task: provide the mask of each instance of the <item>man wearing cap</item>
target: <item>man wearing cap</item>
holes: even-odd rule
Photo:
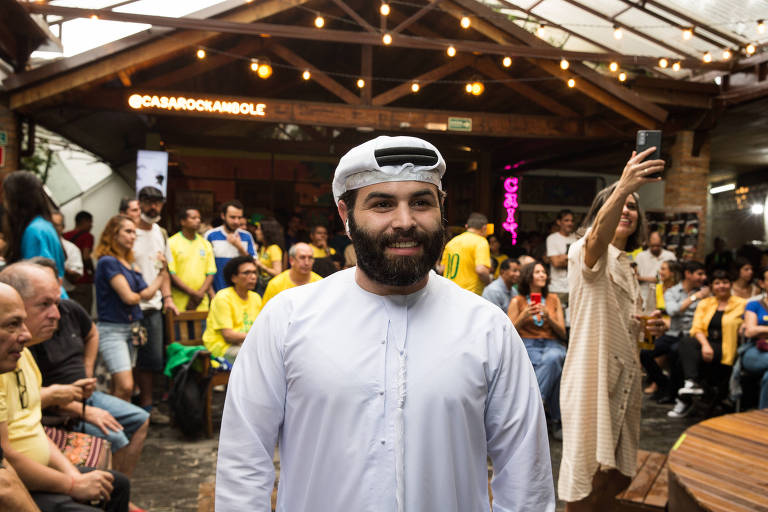
[[[172,299],[170,279],[166,273],[166,278],[161,287],[151,299],[140,303],[143,316],[142,323],[147,330],[147,343],[138,349],[136,362],[135,381],[140,388],[139,405],[152,414],[152,420],[159,423],[167,423],[168,419],[156,412],[152,413],[152,395],[154,376],[159,374],[164,370],[163,316],[162,312],[165,307],[178,314],[178,310]],[[135,261],[145,281],[152,282],[166,266],[170,256],[165,235],[158,225],[165,200],[160,189],[152,186],[145,186],[138,193],[140,213],[133,250]]]
[[[297,512],[324,510],[455,512],[488,509],[487,456],[493,460],[493,510],[499,512],[518,510],[554,511],[555,503],[545,419],[536,379],[520,339],[506,315],[499,308],[430,271],[442,251],[444,231],[441,179],[446,166],[435,146],[414,137],[380,137],[352,149],[340,161],[333,180],[333,194],[357,255],[357,267],[338,272],[322,281],[286,290],[269,301],[248,335],[231,374],[222,425],[217,468],[216,503],[218,511],[254,510],[268,512],[274,480],[273,453],[279,436],[281,469],[276,509]]]

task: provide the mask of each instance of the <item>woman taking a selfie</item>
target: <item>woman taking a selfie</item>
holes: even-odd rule
[[[663,160],[642,161],[656,148],[652,147],[638,154],[633,153],[617,182],[598,193],[584,221],[585,235],[571,246],[568,255],[568,273],[571,326],[568,350],[561,379],[560,401],[563,431],[563,451],[558,486],[559,495],[566,503],[566,512],[616,510],[615,495],[628,485],[636,471],[640,427],[641,385],[641,369],[637,353],[637,340],[642,326],[636,318],[642,307],[638,284],[626,253],[641,247],[645,237],[645,219],[639,207],[636,191],[644,184],[661,180],[648,175],[663,171]]]
[[[549,277],[543,264],[539,262],[533,262],[524,266],[521,270],[518,286],[519,294],[511,300],[508,311],[508,315],[522,339],[535,372],[543,401],[550,417],[552,434],[555,439],[562,439],[559,399],[561,373],[566,354],[565,348],[560,341],[566,338],[564,314],[558,295],[548,291]]]

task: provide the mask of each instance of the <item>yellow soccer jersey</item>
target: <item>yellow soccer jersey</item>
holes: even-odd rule
[[[283,291],[297,286],[290,278],[289,274],[290,270],[286,270],[273,278],[268,284],[262,299],[262,307],[272,298]],[[322,280],[322,277],[314,272],[311,272],[310,283]]]
[[[227,328],[239,332],[248,332],[259,313],[263,303],[257,293],[249,291],[247,300],[243,300],[238,296],[233,287],[228,287],[219,291],[214,297],[212,301],[206,324],[206,329],[203,335],[203,341],[206,348],[216,357],[222,357],[230,346],[221,334],[221,330]]]
[[[211,244],[200,235],[196,234],[195,240],[190,241],[179,232],[168,239],[168,245],[171,257],[168,263],[169,272],[176,275],[179,279],[195,291],[201,287],[208,275],[216,275],[215,261]],[[190,296],[173,286],[172,291],[172,299],[179,311],[185,311]],[[198,306],[196,311],[207,311],[209,303],[207,294]]]
[[[282,262],[283,256],[283,251],[277,244],[273,244],[268,247],[259,249],[258,254],[258,258],[267,268],[272,268],[274,262]],[[273,277],[265,271],[260,270],[261,277],[268,279]]]
[[[450,279],[463,288],[480,295],[485,287],[476,272],[475,267],[480,264],[490,268],[490,251],[488,241],[480,235],[467,231],[455,237],[448,242],[444,250],[441,264],[444,268],[444,277]]]

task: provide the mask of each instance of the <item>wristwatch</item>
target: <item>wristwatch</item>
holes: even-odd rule
[[[688,297],[691,302],[695,302],[700,299],[698,298],[696,293],[692,294]]]

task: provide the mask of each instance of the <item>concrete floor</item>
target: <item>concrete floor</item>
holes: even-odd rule
[[[154,512],[196,512],[199,483],[214,480],[218,438],[191,440],[185,439],[179,431],[169,426],[153,426],[150,430],[140,462],[132,481],[132,499],[136,504]],[[674,420],[667,417],[666,413],[672,406],[661,406],[646,399],[644,403],[640,447],[648,451],[668,452],[681,433],[688,427],[704,419],[701,415]],[[214,428],[218,432],[224,393],[214,393]],[[561,453],[561,443],[551,440],[551,453],[556,483]],[[561,502],[557,510],[564,510]]]

